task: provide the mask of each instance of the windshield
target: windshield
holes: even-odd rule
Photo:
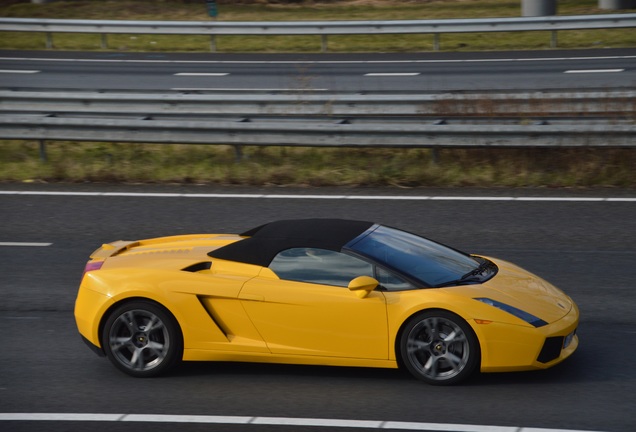
[[[379,263],[394,269],[431,287],[440,286],[458,280],[479,268],[480,263],[475,258],[432,241],[400,230],[383,226],[377,226],[345,246],[348,249],[371,258]]]

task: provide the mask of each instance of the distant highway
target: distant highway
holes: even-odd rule
[[[306,90],[359,92],[372,91],[415,91],[426,92],[488,90],[609,89],[634,88],[636,81],[636,49],[599,49],[595,50],[560,50],[460,53],[346,54],[248,54],[168,53],[69,52],[47,51],[0,51],[0,88],[17,87],[68,89],[100,89],[262,91]]]

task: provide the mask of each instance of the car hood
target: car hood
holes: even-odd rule
[[[478,296],[489,297],[528,312],[540,318],[549,323],[559,320],[573,308],[573,301],[560,290],[548,282],[537,276],[511,263],[493,258],[488,258],[498,266],[499,270],[495,276],[480,286]]]

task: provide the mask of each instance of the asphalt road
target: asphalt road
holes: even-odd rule
[[[313,90],[359,92],[372,91],[414,91],[427,92],[479,90],[610,89],[631,88],[636,80],[636,49],[598,49],[594,50],[564,50],[458,53],[358,54],[292,54],[266,55],[193,53],[188,54],[151,53],[23,51],[0,51],[0,87],[18,88],[136,90],[236,90],[245,91],[268,90]]]
[[[636,371],[633,364],[636,353],[636,289],[636,201],[584,201],[586,197],[634,197],[633,191],[603,190],[582,192],[539,190],[496,191],[462,190],[367,190],[213,189],[202,187],[0,185],[0,429],[14,431],[62,430],[129,431],[152,426],[153,430],[207,431],[352,430],[344,427],[182,424],[90,421],[2,421],[2,413],[88,413],[151,414],[339,419],[507,426],[551,428],[629,432],[636,430]],[[432,387],[410,378],[406,373],[394,370],[218,363],[185,364],[169,377],[143,380],[127,377],[86,348],[77,335],[72,316],[73,300],[87,255],[104,242],[182,233],[240,231],[270,220],[299,217],[341,217],[373,220],[414,231],[466,251],[492,255],[515,262],[555,283],[573,297],[581,309],[580,347],[573,357],[550,371],[478,375],[462,386],[447,388]],[[259,197],[107,196],[101,192],[161,193],[342,194],[348,195],[469,196],[474,200],[315,199]],[[88,195],[5,194],[6,190],[84,192]],[[482,196],[539,196],[539,201],[473,199]],[[11,246],[9,242],[51,243],[47,246]]]

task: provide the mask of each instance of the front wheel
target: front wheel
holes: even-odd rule
[[[478,341],[472,329],[462,318],[450,312],[442,310],[435,310],[422,312],[409,320],[405,327],[400,340],[400,354],[403,365],[417,378],[434,385],[448,385],[455,384],[465,379],[474,372],[479,365],[480,359],[480,350]]]
[[[121,305],[112,312],[105,323],[102,334],[102,343],[106,354],[110,361],[118,368],[129,375],[137,377],[147,377],[156,376],[168,370],[181,358],[182,352],[181,334],[174,318],[163,308],[153,303],[146,301],[135,301]]]

